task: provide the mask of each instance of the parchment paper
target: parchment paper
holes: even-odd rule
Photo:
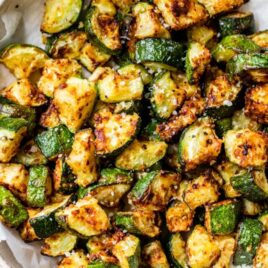
[[[0,0],[0,48],[11,42],[30,43],[42,47],[41,40],[41,35],[39,31],[40,22],[42,17],[43,7],[44,0]],[[15,268],[19,267],[28,268],[51,268],[56,267],[56,262],[51,258],[40,255],[40,244],[38,243],[25,244],[20,238],[16,231],[7,228],[0,223],[0,268],[4,268],[5,264],[1,260],[1,256],[10,268]],[[257,29],[260,30],[268,29],[268,0],[252,0],[241,9],[254,12]],[[14,78],[7,69],[0,65],[0,89],[7,85],[14,80]]]

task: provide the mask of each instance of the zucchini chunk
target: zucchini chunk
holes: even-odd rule
[[[95,153],[95,147],[93,141],[93,134],[91,129],[84,129],[75,134],[74,140],[71,151],[69,155],[66,160],[66,162],[71,169],[73,174],[76,175],[75,183],[80,186],[85,187],[90,184],[96,181],[98,177],[97,165],[94,153]]]
[[[186,55],[186,73],[187,79],[190,84],[194,84],[198,83],[206,68],[210,62],[211,58],[211,56],[209,50],[203,45],[197,42],[191,42],[188,47],[188,49]]]
[[[65,59],[50,59],[45,62],[44,68],[42,72],[42,76],[40,78],[38,82],[38,89],[47,96],[52,98],[54,95],[55,89],[59,87],[66,82],[67,79],[71,77],[79,77],[81,76],[82,68],[75,60]]]
[[[1,90],[1,95],[6,98],[13,102],[23,106],[31,106],[35,107],[43,105],[46,103],[46,99],[44,95],[41,93],[37,91],[37,89],[28,79],[24,78],[24,79],[17,80],[7,87]]]
[[[224,135],[227,131],[232,129],[232,118],[228,117],[226,118],[218,119],[215,123],[215,128],[217,136],[222,139]]]
[[[250,39],[247,37],[243,35],[231,35],[223,38],[212,51],[212,55],[217,62],[227,62],[232,59],[236,55],[240,53],[256,53],[260,51],[260,47]]]
[[[261,212],[262,208],[261,204],[259,203],[253,202],[247,199],[243,198],[242,200],[243,206],[243,215],[250,216],[255,216],[259,214]]]
[[[196,122],[185,130],[184,131],[180,138],[179,144],[179,148],[178,152],[181,163],[185,166],[185,170],[188,171],[194,169],[200,165],[206,163],[210,163],[215,160],[219,154],[221,150],[222,141],[216,136],[214,129],[214,125],[211,119],[206,117],[196,121]]]
[[[258,218],[258,219],[263,225],[263,229],[266,231],[268,231],[268,210],[264,210],[260,215]]]
[[[239,218],[241,209],[241,205],[240,202],[234,199],[229,199],[231,200],[226,200],[215,203],[210,205],[210,204],[206,206],[205,223],[205,225],[208,231],[214,235],[224,235],[232,233],[235,229],[238,223]]]
[[[66,162],[66,158],[65,160],[64,157],[59,157],[56,161],[55,168],[53,172],[53,182],[54,190],[57,192],[65,194],[69,194],[73,192],[77,189],[77,184],[75,183],[76,177],[72,172],[70,168]]]
[[[96,137],[95,142],[96,154],[102,156],[112,155],[116,155],[122,151],[134,138],[137,134],[139,130],[140,121],[140,117],[135,113],[128,115],[124,113],[118,114],[113,114],[110,112],[103,111],[94,115],[94,126],[95,128],[94,133]],[[117,167],[121,168],[119,165]]]
[[[255,219],[245,218],[240,224],[238,233],[237,244],[237,248],[234,257],[234,265],[249,265],[253,263],[253,259],[256,253],[257,247],[258,247],[261,240],[262,230],[262,223]]]
[[[251,40],[255,42],[255,43],[263,49],[266,50],[268,49],[268,30],[263,30],[265,31],[261,31],[254,34],[250,36]]]
[[[245,114],[245,110],[243,109],[241,110],[235,111],[232,118],[232,129],[234,130],[249,129],[253,131],[257,131],[260,130],[261,125],[250,117]]]
[[[72,268],[76,267],[83,268],[87,268],[89,264],[89,260],[82,250],[78,250],[73,252],[69,255],[63,258],[59,263],[57,267],[58,268]]]
[[[170,38],[170,34],[168,30],[162,25],[158,14],[154,11],[155,7],[151,4],[143,2],[140,2],[135,5],[132,9],[132,13],[134,17],[134,26],[133,24],[134,32],[134,37],[138,39],[143,39],[152,37],[159,38]]]
[[[219,192],[219,188],[218,184],[210,174],[204,174],[206,175],[201,175],[188,183],[185,188],[183,195],[184,202],[188,205],[191,210],[195,210],[197,207],[210,203],[216,202],[218,199],[220,194]]]
[[[151,96],[150,100],[152,104],[152,107],[157,117],[162,119],[166,119],[170,117],[175,110],[181,106],[185,98],[185,93],[184,89],[178,86],[172,78],[170,72],[162,72],[155,78],[150,87],[151,92]]]
[[[135,54],[135,59],[137,63],[153,62],[157,62],[176,67],[180,67],[182,63],[183,54],[184,54],[183,50],[183,46],[181,43],[166,39],[162,38],[148,38],[141,40],[136,43]]]
[[[250,34],[253,32],[254,28],[254,16],[252,12],[233,12],[229,14],[221,17],[220,17],[218,21],[219,29],[221,36],[225,36],[239,34]]]
[[[141,171],[146,169],[150,167],[156,163],[164,157],[167,149],[167,145],[165,142],[157,141],[142,141],[134,140],[116,159],[115,163],[116,167],[127,170],[132,170]]]
[[[246,171],[243,173],[232,177],[231,179],[231,183],[234,189],[240,193],[245,197],[250,200],[253,201],[260,201],[264,200],[268,198],[268,182],[266,177],[265,172],[263,169],[259,170],[255,169],[257,170],[250,170]]]
[[[53,257],[55,257],[63,255],[73,250],[76,245],[77,241],[77,237],[74,235],[65,231],[65,232],[56,233],[51,236],[50,236],[44,240],[44,243],[41,248],[41,254]]]
[[[41,115],[39,123],[42,127],[47,128],[54,128],[60,125],[61,124],[59,116],[59,113],[57,109],[53,103],[54,102],[51,102],[47,110],[43,113]]]
[[[47,54],[41,49],[37,47],[31,45],[23,44],[11,44],[1,50],[0,55],[0,63],[2,63],[14,74],[16,78],[20,79],[29,77],[31,73],[44,67],[45,62],[48,58]]]
[[[37,145],[34,140],[29,140],[31,141],[26,142],[19,150],[14,159],[15,162],[22,164],[26,166],[40,165],[44,165],[47,163],[47,159],[46,158],[42,153],[40,149]]]
[[[114,103],[122,101],[138,100],[142,98],[143,90],[144,88],[142,78],[139,72],[133,72],[125,67],[122,68],[116,71],[109,67],[99,69],[101,73],[98,80],[97,86],[100,98],[101,101],[110,103]]]
[[[267,232],[262,235],[262,236],[260,244],[257,250],[256,255],[254,259],[253,266],[255,268],[261,267],[265,267],[266,264],[267,266],[268,261],[268,257],[267,259],[268,253],[268,234]]]
[[[139,208],[139,207],[157,211],[159,210],[163,210],[171,199],[176,196],[177,190],[179,185],[180,179],[179,175],[177,173],[161,171],[152,171],[148,173],[142,173],[141,177],[136,183],[128,195],[128,202]]]
[[[30,167],[29,172],[29,179],[27,189],[27,203],[32,207],[43,207],[45,206],[47,202],[47,198],[52,192],[52,183],[51,178],[49,174],[49,168],[43,165],[36,165],[38,166],[34,166]]]
[[[91,43],[86,43],[81,50],[81,53],[79,57],[79,60],[84,67],[90,72],[93,72],[97,67],[102,65],[105,64],[110,58],[112,56],[104,52],[96,46]]]
[[[196,225],[194,229],[190,235],[187,241],[186,250],[190,267],[194,268],[205,267],[209,268],[219,258],[220,254],[220,250],[217,244],[213,238],[207,231],[204,227],[200,225]]]
[[[161,244],[158,240],[146,244],[143,248],[142,253],[142,257],[144,261],[149,267],[154,268],[159,268],[157,267],[165,268],[169,268],[170,266],[168,262],[167,258]]]
[[[130,234],[127,234],[124,238],[115,245],[112,250],[113,255],[117,258],[119,262],[119,266],[123,268],[138,268],[140,264],[140,253],[141,251],[140,246],[140,242],[138,238]]]
[[[114,15],[109,14],[105,12],[98,7],[92,6],[88,11],[85,17],[84,26],[85,24],[85,29],[88,34],[90,41],[106,53],[112,55],[116,55],[119,53],[122,46],[120,39],[119,24]]]
[[[81,53],[81,49],[83,48],[86,43],[87,39],[87,34],[84,32],[74,30],[76,31],[64,32],[58,35],[52,43],[48,50],[48,52],[51,56],[52,58],[57,59],[63,59],[63,58],[71,60],[76,59],[78,59]]]
[[[225,134],[224,139],[224,145],[227,158],[232,162],[244,168],[249,167],[259,167],[264,165],[267,161],[267,152],[266,154],[267,146],[267,137],[263,133],[259,132],[252,131],[248,129],[241,130],[230,130]]]
[[[173,233],[177,232],[188,231],[189,231],[194,219],[195,212],[191,210],[185,202],[181,202],[181,201],[176,200],[172,202],[170,207],[166,210],[166,222],[168,230]]]
[[[177,115],[173,115],[168,121],[158,124],[156,131],[159,134],[160,138],[166,141],[169,141],[175,136],[184,128],[190,125],[196,121],[198,116],[202,114],[205,108],[205,102],[203,98],[198,94],[196,96],[192,96],[190,99],[186,100]]]
[[[21,118],[15,118],[4,117],[0,118],[0,162],[9,162],[11,159],[17,152],[19,148],[21,142],[27,132],[27,124],[28,124],[26,120]]]
[[[11,227],[17,227],[28,218],[28,213],[24,206],[20,203],[20,202],[9,190],[2,186],[0,186],[0,217],[2,222]]]
[[[213,266],[213,268],[218,268],[229,267],[231,263],[232,259],[233,256],[235,251],[236,243],[235,239],[230,235],[226,235],[224,236],[215,236],[214,238],[217,245],[220,250],[221,251],[220,256],[216,262]]]
[[[60,125],[58,126],[42,132],[36,136],[35,141],[44,155],[46,157],[51,159],[60,154],[71,150],[71,147],[73,143],[73,135],[64,125]]]
[[[4,186],[8,189],[16,196],[20,198],[21,200],[26,201],[26,196],[28,180],[29,176],[28,172],[23,165],[20,164],[10,163],[5,164],[1,163],[0,166],[0,185]]]
[[[50,236],[55,233],[62,231],[62,229],[58,224],[56,221],[55,217],[55,213],[60,209],[68,204],[71,200],[70,201],[70,196],[64,196],[57,202],[47,205],[39,212],[32,217],[30,218],[29,222],[35,233],[40,239],[46,238]]]
[[[53,103],[58,111],[59,115],[60,121],[68,127],[71,132],[75,132],[79,130],[82,125],[87,117],[89,117],[93,109],[97,93],[93,84],[90,83],[85,79],[73,77],[67,80],[65,84],[55,90],[54,95]]]
[[[41,25],[41,31],[51,34],[60,32],[67,29],[68,28],[74,24],[77,20],[80,14],[83,5],[83,1],[81,0],[63,0],[56,2],[52,0],[46,0],[44,13]]]
[[[218,119],[231,116],[235,109],[239,100],[239,93],[241,92],[242,86],[240,79],[236,77],[232,80],[230,80],[227,74],[220,71],[216,70],[214,74],[212,69],[212,75],[207,79],[205,88],[206,106],[206,114]]]
[[[264,84],[254,87],[250,88],[246,93],[245,100],[245,114],[249,116],[254,120],[258,121],[259,123],[268,124],[268,84]]]
[[[266,83],[268,82],[268,55],[264,53],[250,53],[248,54],[240,54],[236,55],[233,59],[228,62],[226,66],[226,70],[230,75],[232,77],[237,74],[243,75],[241,74],[246,73],[248,79],[261,83],[261,82]]]
[[[192,0],[185,2],[178,3],[177,1],[173,0],[154,0],[154,3],[158,8],[160,10],[165,21],[172,29],[177,30],[182,30],[187,28],[192,25],[200,23],[208,19],[208,14],[206,10],[203,5],[199,4],[198,1]]]
[[[147,210],[137,210],[139,211],[123,212],[117,212],[115,215],[115,225],[135,235],[142,235],[150,237],[154,237],[160,234],[159,221],[159,219],[155,213],[155,212]]]
[[[210,47],[216,37],[217,33],[214,28],[206,25],[196,25],[187,30],[187,37],[189,42],[197,42],[207,47]]]
[[[83,238],[87,238],[91,236],[100,234],[108,229],[110,224],[108,217],[105,212],[98,204],[96,199],[90,196],[87,196],[78,200],[75,204],[71,204],[65,208],[58,211],[55,215],[57,222],[65,229],[73,233],[78,236]]]
[[[168,250],[168,254],[170,261],[174,266],[176,268],[187,268],[188,266],[187,261],[186,248],[186,244],[184,240],[182,238],[180,234],[181,233],[174,233],[173,235],[172,233],[169,239],[167,248]]]
[[[27,212],[29,217],[28,218],[27,220],[23,222],[23,223],[19,228],[20,237],[21,237],[23,241],[27,243],[30,242],[37,241],[35,240],[40,240],[35,233],[34,229],[31,227],[30,223],[30,219],[35,215],[40,212],[40,209],[37,209],[27,208]]]

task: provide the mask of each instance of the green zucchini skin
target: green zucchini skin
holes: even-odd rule
[[[92,263],[88,264],[87,268],[119,268],[119,266],[114,264],[102,261],[93,261],[95,262],[90,262]]]
[[[6,224],[11,227],[17,227],[28,218],[28,214],[26,209],[25,208],[17,198],[8,190],[4,187],[0,185],[0,215],[3,219]]]
[[[256,250],[260,242],[262,233],[262,224],[259,220],[249,218],[245,218],[240,224],[239,228],[238,237],[238,244],[237,249],[234,256],[234,264],[237,265],[248,265],[252,264],[254,256],[255,256],[256,252]]]
[[[257,185],[255,181],[255,176],[263,176],[263,181],[264,179],[266,180],[265,174],[260,174],[264,172],[265,171],[253,170],[252,171],[248,171],[242,174],[235,176],[234,175],[231,179],[231,184],[234,189],[243,195],[243,196],[252,201],[260,201],[264,200],[268,198],[268,194],[267,189],[262,189],[262,187]]]
[[[63,125],[60,125],[56,127],[48,130],[41,133],[36,136],[35,141],[41,150],[44,155],[48,158],[52,158],[61,153],[63,153],[70,150],[72,146],[74,135],[69,131],[67,127]]]
[[[182,63],[182,59],[184,55],[184,49],[181,43],[166,39],[160,38],[149,38],[138,41],[136,44],[135,55],[135,59],[137,63],[150,62],[158,62],[173,66],[179,68]]]
[[[249,12],[235,12],[219,18],[218,22],[219,28],[219,30],[222,36],[225,36],[237,34],[249,34],[253,32],[254,30],[254,17],[253,13]]]
[[[30,168],[29,173],[29,178],[27,190],[27,200],[28,204],[32,207],[44,207],[47,202],[46,192],[47,188],[47,184],[52,182],[47,182],[50,180],[49,171],[48,167],[47,167],[43,165],[37,165],[39,166],[34,166]]]
[[[221,138],[222,138],[227,131],[231,129],[232,129],[232,118],[228,117],[226,118],[225,118],[218,120],[215,122],[215,127],[216,133],[220,139]]]

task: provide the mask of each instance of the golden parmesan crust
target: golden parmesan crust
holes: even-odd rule
[[[89,260],[82,250],[81,250],[73,252],[73,253],[69,256],[64,257],[59,263],[57,267],[58,268],[87,268],[88,264],[89,264]]]
[[[268,232],[267,232],[263,234],[262,237],[259,247],[258,247],[256,255],[253,262],[253,267],[256,268],[263,268],[267,267],[268,259]]]
[[[61,124],[60,123],[59,113],[57,109],[53,103],[51,103],[46,111],[43,113],[41,115],[39,123],[42,127],[49,128],[53,128]]]

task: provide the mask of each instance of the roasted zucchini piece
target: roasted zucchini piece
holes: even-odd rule
[[[224,135],[227,131],[232,129],[232,118],[228,117],[226,118],[218,119],[215,123],[215,127],[216,133],[219,138],[223,138]]]
[[[56,1],[50,0],[46,0],[44,13],[41,25],[41,31],[51,34],[60,32],[67,29],[68,28],[74,24],[77,20],[82,9],[83,1],[81,0],[63,0],[55,2]]]
[[[264,200],[268,198],[268,182],[265,173],[264,169],[256,170],[252,169],[254,170],[249,170],[244,172],[244,173],[231,177],[231,183],[233,188],[237,191],[243,195],[241,196],[243,196],[252,201],[259,201]]]
[[[260,217],[259,215],[258,219],[263,225],[263,229],[266,231],[268,231],[268,210],[263,210],[265,211],[261,212]]]
[[[235,111],[235,112],[232,117],[232,129],[234,130],[249,129],[253,131],[256,131],[260,130],[261,126],[258,122],[254,120],[250,117],[245,114],[245,110],[243,109],[241,110]]]
[[[190,84],[194,84],[198,83],[206,68],[209,63],[210,63],[211,57],[209,50],[203,45],[197,42],[191,42],[188,47],[186,55],[186,73],[187,79]]]
[[[108,217],[105,212],[98,204],[96,199],[90,196],[87,196],[78,200],[75,204],[71,204],[65,208],[56,212],[55,216],[58,223],[65,229],[73,233],[78,236],[83,238],[87,238],[91,236],[100,234],[105,231],[109,228],[109,221]]]
[[[1,90],[1,95],[6,98],[13,102],[23,106],[31,106],[35,107],[43,105],[46,103],[46,99],[44,95],[37,90],[37,89],[28,79],[24,78],[24,79],[17,80],[7,87]]]
[[[85,17],[84,26],[85,24],[85,29],[89,36],[90,41],[106,53],[108,54],[115,55],[119,53],[122,45],[121,44],[120,37],[119,24],[114,15],[109,14],[107,13],[99,7],[93,5],[88,11]]]
[[[261,267],[259,268],[261,268],[266,266],[268,262],[268,234],[267,232],[262,235],[261,241],[258,248],[254,259],[253,266],[255,268]]]
[[[27,126],[28,124],[26,120],[22,118],[1,117],[3,118],[0,118],[0,162],[9,162],[12,158],[17,152],[19,148],[21,142],[27,132]]]
[[[126,66],[116,71],[111,68],[107,67],[99,69],[101,73],[98,80],[97,87],[100,98],[101,101],[110,103],[114,103],[122,101],[138,100],[142,98],[143,90],[144,89],[143,82],[140,72],[132,72],[127,69]]]
[[[233,58],[236,55],[240,53],[256,53],[260,51],[260,47],[255,43],[247,37],[243,35],[231,35],[223,38],[212,51],[212,54],[214,58],[217,62],[227,62]]]
[[[119,262],[119,266],[122,268],[138,268],[140,264],[140,253],[141,251],[140,246],[140,242],[138,238],[130,234],[127,234],[124,238],[115,245],[112,250],[113,255],[117,258]]]
[[[267,83],[268,81],[268,55],[264,53],[251,53],[247,54],[239,54],[237,55],[231,60],[227,63],[226,68],[227,72],[233,77],[234,75],[239,74],[241,75],[245,73],[247,74],[247,78],[256,82],[260,82]]]
[[[156,163],[163,158],[165,154],[167,149],[167,145],[165,142],[157,141],[142,141],[134,140],[116,159],[115,166],[127,170],[134,170],[141,171],[146,169],[150,167]]]
[[[83,268],[87,268],[89,264],[89,260],[82,250],[78,250],[73,252],[69,255],[63,258],[59,263],[57,267],[58,268],[72,268],[76,267]]]
[[[261,31],[254,34],[250,36],[251,40],[252,40],[259,46],[263,49],[266,50],[268,49],[268,30],[263,30],[265,31]]]
[[[134,32],[134,37],[138,39],[143,39],[152,37],[159,38],[170,38],[170,34],[168,30],[162,25],[158,14],[155,12],[155,8],[154,5],[144,2],[138,2],[132,9],[132,13],[134,17],[134,26],[133,24]]]
[[[82,68],[75,60],[65,59],[50,59],[45,62],[44,68],[42,72],[42,76],[40,78],[38,82],[38,89],[47,96],[49,97],[53,97],[56,88],[60,87],[60,85],[64,84],[68,78],[73,77],[79,77],[81,76]]]
[[[161,119],[166,119],[170,117],[175,110],[181,106],[185,98],[185,92],[183,88],[177,85],[175,81],[172,78],[170,72],[165,72],[158,74],[152,83],[150,87],[151,92],[151,96],[150,100],[152,104],[152,107],[157,117]]]
[[[0,186],[0,217],[2,222],[11,227],[17,227],[28,218],[28,213],[26,209],[25,208],[15,196],[7,189],[4,186]]]
[[[206,25],[196,25],[198,26],[194,26],[187,30],[187,37],[189,42],[197,42],[204,46],[209,47],[213,44],[213,42],[216,37],[217,33],[214,28]]]
[[[148,38],[141,40],[136,43],[135,54],[135,59],[137,63],[156,62],[176,67],[180,67],[182,63],[182,59],[184,55],[183,46],[181,43],[166,39],[162,38]]]
[[[198,207],[206,204],[216,202],[218,199],[220,194],[219,192],[219,188],[218,184],[213,177],[209,174],[204,174],[194,179],[187,184],[184,190],[183,194],[183,198],[186,203],[189,207],[190,209],[194,210]]]
[[[1,50],[0,55],[0,63],[3,63],[18,79],[27,78],[35,71],[40,69],[44,67],[45,63],[48,58],[47,54],[41,49],[35,46],[24,44],[11,44]]]
[[[155,212],[147,210],[136,210],[138,211],[122,212],[117,212],[115,215],[115,225],[129,232],[130,233],[138,235],[142,235],[150,237],[154,237],[160,234],[159,221],[158,215],[155,214]]]
[[[189,231],[194,219],[195,212],[188,207],[188,206],[185,202],[181,202],[181,201],[176,200],[171,203],[170,207],[166,210],[166,222],[168,230],[173,233],[177,232],[188,231]]]
[[[44,207],[48,201],[47,198],[52,192],[52,183],[51,178],[49,172],[49,168],[43,165],[36,165],[38,166],[34,166],[30,167],[29,172],[29,179],[27,189],[27,202],[30,207]]]
[[[59,116],[59,113],[57,109],[53,103],[54,102],[51,102],[47,110],[43,113],[41,115],[39,123],[42,127],[47,128],[54,128],[60,125],[61,124]]]
[[[250,216],[254,216],[258,215],[261,211],[262,209],[262,205],[259,203],[253,202],[247,199],[243,198],[242,201],[243,205],[242,209],[243,207],[243,215]]]
[[[98,176],[97,164],[95,157],[95,147],[93,141],[93,134],[91,129],[84,129],[75,134],[74,140],[71,151],[69,155],[66,160],[66,162],[71,169],[73,174],[77,176],[75,182],[80,186],[85,187],[90,184],[96,181]]]
[[[15,162],[22,164],[26,166],[41,165],[43,165],[47,163],[47,159],[46,158],[42,153],[40,149],[37,145],[34,140],[29,140],[31,141],[26,142],[19,150],[14,159]]]
[[[261,240],[262,230],[262,223],[255,219],[247,218],[246,218],[240,223],[239,228],[237,242],[237,248],[234,257],[234,265],[249,265],[253,263],[253,259],[256,253],[257,247],[258,247]]]
[[[198,1],[192,0],[185,2],[178,3],[177,1],[171,0],[154,0],[155,4],[161,12],[163,17],[165,21],[172,29],[176,30],[180,30],[185,29],[192,25],[200,23],[208,19],[208,14],[206,10],[203,5],[199,4]]]
[[[232,233],[235,229],[238,223],[239,218],[241,209],[241,203],[238,201],[234,199],[229,199],[231,200],[226,200],[222,201],[212,204],[207,205],[206,207],[205,224],[206,228],[211,234],[216,235],[224,235]]]
[[[149,267],[154,268],[160,268],[158,267],[165,268],[169,268],[170,266],[169,264],[165,253],[160,242],[161,241],[156,240],[147,244],[143,247],[142,253],[142,257],[144,261]]]
[[[147,208],[151,210],[163,210],[171,199],[176,196],[177,190],[179,186],[180,177],[177,173],[161,171],[152,171],[148,173],[143,173],[132,189],[128,195],[129,204],[133,204],[134,206],[143,208],[143,207]]]
[[[47,237],[44,241],[44,243],[41,248],[41,254],[53,257],[64,255],[69,252],[73,250],[76,245],[77,241],[77,237],[74,235],[65,231],[66,232],[62,232],[56,233],[51,236]]]
[[[95,142],[96,154],[102,156],[112,155],[116,155],[122,151],[134,138],[137,134],[139,130],[140,118],[138,114],[134,113],[130,115],[124,113],[118,114],[113,114],[110,112],[103,111],[95,114],[93,119],[95,128],[94,133],[96,137]],[[119,164],[117,167],[121,168]]]
[[[46,238],[57,232],[62,231],[62,229],[58,224],[55,219],[55,213],[60,209],[65,206],[71,201],[70,196],[64,196],[57,202],[47,205],[39,212],[32,217],[30,218],[29,222],[35,233],[39,238]]]
[[[186,252],[187,252],[188,262],[191,268],[198,268],[203,267],[203,268],[207,267],[207,268],[211,267],[213,263],[217,260],[220,255],[220,250],[217,244],[213,238],[207,231],[204,227],[200,225],[196,225],[194,229],[190,235],[187,241]]]
[[[254,87],[250,88],[246,93],[245,98],[245,114],[249,116],[254,120],[258,121],[259,123],[268,124],[268,84],[264,84]]]
[[[253,32],[254,28],[254,16],[252,12],[233,12],[229,14],[224,16],[223,16],[218,19],[219,30],[221,34],[221,36],[225,36],[239,34],[249,34]]]
[[[49,158],[53,158],[58,155],[62,153],[64,153],[70,151],[73,143],[73,134],[68,130],[66,126],[62,125],[58,126],[42,132],[36,136],[35,141],[41,150],[45,157]]]
[[[241,130],[230,130],[225,134],[224,139],[224,145],[227,158],[232,162],[244,168],[249,167],[259,167],[264,165],[267,161],[267,138],[264,133],[252,131],[248,129],[243,129]]]
[[[174,233],[176,234],[172,234],[169,239],[167,248],[170,261],[173,265],[176,268],[187,268],[188,266],[187,261],[186,248],[186,244],[182,237],[181,237],[180,233]]]
[[[216,160],[221,150],[221,146],[222,142],[215,134],[213,121],[210,118],[207,117],[200,119],[184,131],[180,138],[178,154],[181,162],[184,166],[186,171],[194,169],[200,165],[206,163]]]

